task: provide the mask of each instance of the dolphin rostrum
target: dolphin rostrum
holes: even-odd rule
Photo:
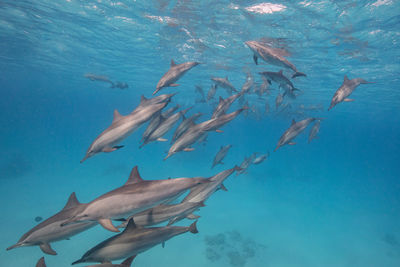
[[[299,72],[295,66],[284,57],[288,56],[288,52],[282,49],[274,48],[264,45],[260,42],[256,41],[248,41],[244,43],[254,52],[253,58],[255,63],[258,64],[258,57],[262,58],[266,62],[270,64],[290,69],[295,72],[292,77],[293,78],[300,76],[306,76],[306,74]]]
[[[320,122],[322,121],[318,120],[317,120],[311,129],[309,135],[308,139],[308,143],[310,143],[312,139],[318,138],[317,134],[319,133],[320,127]]]
[[[209,180],[202,178],[180,178],[161,180],[143,180],[139,173],[136,165],[132,170],[128,180],[123,186],[106,193],[90,202],[87,205],[82,211],[63,224],[67,225],[82,221],[98,221],[105,229],[116,232],[120,231],[112,224],[111,220],[125,218],[160,204],[169,202],[179,196],[187,190],[198,184],[209,182]]]
[[[96,225],[96,222],[82,222],[61,227],[61,224],[67,221],[72,217],[80,213],[88,204],[81,204],[77,199],[75,193],[72,193],[69,198],[66,204],[62,210],[46,220],[42,222],[24,234],[16,244],[6,249],[8,250],[19,247],[38,245],[44,253],[52,255],[57,254],[51,247],[49,243],[67,239],[70,237],[88,229]]]
[[[215,88],[219,87],[217,86],[224,88],[229,93],[227,94],[232,94],[233,92],[237,92],[236,88],[229,82],[228,77],[223,78],[217,77],[212,77],[211,80],[215,83],[216,87]]]
[[[366,84],[371,83],[373,82],[368,82],[361,78],[356,78],[349,80],[347,76],[345,74],[343,83],[335,93],[331,101],[330,107],[327,109],[329,110],[339,103],[344,101],[345,102],[350,102],[355,100],[347,98],[360,84]]]
[[[193,223],[188,227],[172,226],[145,228],[136,226],[132,218],[130,219],[127,226],[123,232],[112,237],[100,243],[85,253],[80,260],[78,260],[72,263],[73,265],[78,263],[89,262],[100,262],[105,263],[124,258],[141,253],[161,243],[164,244],[164,242],[175,236],[188,232],[194,233],[198,233],[196,225],[197,221]]]
[[[217,153],[214,158],[213,163],[211,168],[212,168],[218,164],[223,164],[222,160],[224,159],[232,145],[228,144],[230,145],[222,146],[221,146],[219,151]]]
[[[184,74],[192,68],[201,63],[197,62],[187,62],[180,64],[176,64],[172,59],[171,61],[171,65],[169,70],[162,77],[159,81],[156,87],[156,89],[153,93],[153,95],[155,94],[163,88],[165,87],[178,86],[175,82],[181,78]]]
[[[116,145],[128,136],[140,126],[152,117],[156,113],[165,107],[169,103],[165,102],[155,104],[149,104],[139,105],[134,111],[127,115],[123,117],[116,109],[114,112],[114,117],[111,125],[100,134],[93,142],[88,149],[85,156],[81,161],[81,163],[85,161],[88,158],[98,153],[103,152],[112,152],[124,146]]]
[[[136,256],[136,255],[132,256],[131,256],[123,261],[121,264],[113,264],[108,262],[104,263],[98,264],[87,266],[88,267],[130,267],[133,261]]]
[[[300,134],[310,123],[314,122],[318,118],[308,118],[298,122],[296,122],[293,118],[291,126],[286,130],[280,138],[278,142],[277,146],[274,151],[276,151],[278,148],[287,144],[293,145],[297,143],[292,142],[292,140]]]

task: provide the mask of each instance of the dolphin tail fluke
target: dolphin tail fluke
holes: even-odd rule
[[[106,218],[104,219],[99,219],[98,221],[101,226],[106,229],[113,232],[120,232],[120,230],[113,225],[110,219]]]
[[[196,225],[197,223],[197,221],[193,222],[189,227],[189,231],[194,234],[198,233],[198,230]]]
[[[292,75],[292,79],[298,77],[302,76],[306,77],[307,75],[304,73],[300,72],[296,72]]]
[[[120,264],[123,266],[129,266],[127,267],[131,266],[131,265],[133,261],[137,255],[134,255],[130,257],[125,260]]]

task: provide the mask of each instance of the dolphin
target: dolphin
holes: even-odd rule
[[[99,75],[91,73],[88,73],[84,75],[84,77],[90,79],[92,81],[99,81],[109,83],[112,85],[113,85],[113,83],[107,76]]]
[[[278,142],[277,146],[274,151],[276,151],[278,148],[287,144],[293,145],[297,143],[292,142],[292,140],[300,134],[310,123],[314,122],[318,118],[308,118],[298,122],[296,122],[293,118],[291,126],[286,130],[280,138]]]
[[[252,164],[256,164],[255,165],[262,163],[265,159],[266,160],[270,153],[268,152],[267,154],[263,154],[259,156],[258,156],[253,160]]]
[[[39,246],[44,253],[52,255],[57,255],[56,251],[51,248],[50,243],[70,238],[70,237],[88,229],[96,225],[96,222],[82,222],[61,227],[61,224],[67,221],[72,217],[78,214],[86,208],[87,204],[80,203],[77,199],[75,193],[72,193],[63,209],[51,217],[37,225],[22,236],[16,244],[7,248],[8,251],[14,248],[28,246]]]
[[[36,267],[46,267],[46,265],[44,257],[41,257],[38,261],[36,265]]]
[[[135,254],[134,256],[130,256],[130,257],[125,259],[121,264],[113,264],[108,262],[104,263],[98,264],[87,266],[85,267],[130,267],[133,261],[136,256]]]
[[[225,113],[236,99],[240,97],[243,93],[241,92],[236,94],[235,94],[225,99],[224,100],[221,96],[219,99],[219,103],[217,107],[215,109],[213,113],[211,119],[216,118],[220,116],[221,115],[225,114]]]
[[[256,153],[253,153],[251,156],[247,157],[245,157],[245,158],[239,167],[240,169],[237,173],[236,175],[242,174],[246,172],[249,167],[253,162],[256,157]]]
[[[117,144],[128,136],[133,132],[140,126],[152,117],[156,113],[165,107],[169,103],[163,102],[158,104],[142,105],[144,106],[139,105],[134,111],[127,115],[123,117],[116,109],[114,112],[114,117],[111,125],[100,134],[93,142],[88,149],[85,156],[81,161],[82,164],[86,159],[98,153],[103,152],[111,152],[124,147]]]
[[[296,96],[293,91],[300,91],[299,89],[295,88],[293,84],[287,77],[283,75],[283,71],[281,70],[278,72],[260,72],[260,75],[263,75],[267,80],[269,84],[271,84],[271,80],[279,84],[279,87],[284,89],[285,92],[284,92],[283,96],[287,95],[292,98],[296,98]]]
[[[222,146],[221,146],[219,151],[217,153],[214,158],[213,163],[211,168],[212,168],[218,164],[223,164],[222,160],[224,159],[229,150],[232,146],[232,145],[228,144],[230,145]]]
[[[329,106],[328,111],[331,109],[336,105],[341,102],[350,102],[355,100],[347,98],[360,84],[365,84],[374,83],[372,82],[368,82],[361,78],[356,78],[349,80],[347,76],[345,74],[343,83],[335,93],[331,101],[330,108]]]
[[[181,78],[184,74],[192,68],[201,63],[197,62],[187,62],[180,64],[176,64],[172,59],[171,62],[170,68],[162,77],[157,84],[156,89],[153,93],[153,95],[155,94],[163,88],[165,87],[169,87],[178,86],[175,82]]]
[[[177,140],[183,133],[187,131],[187,129],[194,125],[195,125],[195,121],[201,116],[204,114],[200,113],[196,113],[191,116],[192,117],[187,118],[186,119],[184,115],[182,115],[183,120],[179,126],[177,128],[174,133],[172,138],[171,143]]]
[[[318,138],[317,134],[319,133],[320,126],[320,122],[322,121],[318,120],[317,120],[311,129],[309,135],[308,139],[308,143],[310,143],[312,139]]]
[[[283,96],[280,94],[278,94],[275,100],[275,106],[277,111],[279,107],[282,103],[283,101]]]
[[[290,69],[295,72],[291,77],[294,78],[300,76],[306,76],[306,74],[299,72],[295,66],[284,57],[289,55],[285,50],[271,47],[264,45],[257,41],[248,41],[244,43],[254,52],[253,58],[255,63],[258,64],[258,57],[262,58],[266,62],[270,64],[285,68]]]
[[[225,89],[229,93],[227,94],[232,94],[233,92],[237,92],[236,88],[229,82],[228,77],[222,78],[216,77],[212,77],[211,80],[215,83],[216,87],[219,86]]]
[[[196,186],[191,189],[189,194],[186,196],[182,202],[195,202],[197,203],[206,201],[213,193],[219,189],[221,189],[225,191],[227,191],[226,187],[222,183],[233,173],[240,170],[241,169],[237,166],[233,167],[233,168],[220,172],[217,174],[209,178],[211,182],[210,181],[207,185],[201,186]]]
[[[207,94],[207,101],[209,101],[214,98],[215,94],[216,94],[217,86],[216,84],[212,84],[212,85],[209,90]]]
[[[197,219],[201,217],[192,213],[202,207],[206,206],[201,202],[181,202],[181,203],[169,205],[170,204],[161,204],[150,209],[141,212],[127,218],[125,222],[118,226],[118,228],[125,228],[130,218],[132,218],[137,226],[151,226],[159,224],[166,221],[169,221],[168,225],[171,225],[185,218],[192,219]]]
[[[208,182],[208,180],[203,178],[179,178],[163,180],[143,180],[138,172],[138,168],[136,165],[132,170],[128,180],[124,185],[100,196],[87,204],[85,208],[62,225],[69,225],[75,222],[88,221],[98,221],[105,229],[116,232],[120,231],[112,224],[111,220],[124,218],[163,203],[168,202],[178,197],[187,190],[198,184]]]
[[[98,262],[105,263],[141,253],[161,243],[164,245],[164,242],[175,236],[188,232],[195,233],[199,233],[196,226],[197,220],[188,227],[172,226],[145,228],[136,226],[132,218],[130,219],[127,226],[123,232],[112,237],[100,243],[85,253],[80,260],[78,260],[72,263],[73,265],[78,263],[89,262]]]

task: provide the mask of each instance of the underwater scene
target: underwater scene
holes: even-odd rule
[[[147,267],[165,266],[186,267],[399,267],[400,261],[400,1],[392,0],[357,1],[353,0],[256,1],[140,0],[0,0],[0,138],[0,212],[0,267],[48,266]]]

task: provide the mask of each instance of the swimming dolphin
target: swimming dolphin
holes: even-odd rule
[[[196,113],[191,116],[192,117],[186,118],[183,114],[183,120],[179,126],[178,126],[173,135],[171,142],[172,143],[178,139],[183,133],[187,131],[187,129],[194,125],[195,125],[195,121],[201,116],[204,114],[200,113]]]
[[[116,145],[128,136],[148,120],[156,113],[165,107],[169,103],[164,102],[157,104],[151,104],[139,105],[134,111],[127,115],[123,116],[116,110],[114,112],[114,117],[111,125],[100,134],[93,142],[88,149],[85,156],[81,161],[82,164],[86,159],[98,153],[103,152],[110,152],[114,151],[123,147],[124,146]]]
[[[215,93],[216,95],[217,86],[216,84],[212,84],[212,85],[209,90],[207,94],[207,101],[210,101],[213,97],[214,99]]]
[[[163,88],[165,87],[178,86],[175,82],[181,78],[184,74],[192,68],[201,63],[197,62],[187,62],[180,64],[176,64],[172,59],[171,61],[171,65],[169,70],[162,77],[159,81],[156,87],[156,89],[153,93],[153,95],[155,94]]]
[[[38,261],[36,265],[36,267],[46,267],[46,265],[44,257],[41,257]]]
[[[240,170],[241,169],[237,166],[233,167],[233,168],[220,172],[217,174],[209,178],[211,182],[210,181],[207,185],[201,186],[196,186],[191,189],[189,194],[186,196],[182,202],[195,202],[197,203],[206,201],[213,193],[219,189],[221,189],[225,191],[227,191],[226,187],[222,183],[233,173]]]
[[[214,158],[213,163],[211,168],[212,168],[218,164],[223,164],[222,160],[224,159],[229,150],[232,146],[232,145],[228,144],[230,145],[222,146],[221,146],[219,151],[217,153]]]
[[[85,267],[130,267],[133,261],[136,256],[135,254],[134,256],[130,256],[130,257],[126,259],[120,264],[104,263],[98,264],[87,266]]]
[[[248,41],[244,43],[254,52],[253,58],[255,63],[258,64],[258,57],[262,58],[266,62],[270,64],[290,69],[295,72],[292,77],[293,78],[300,76],[306,76],[306,74],[299,72],[295,66],[284,57],[289,55],[285,50],[276,48],[269,47],[259,42],[255,41]]]
[[[229,82],[228,77],[222,78],[216,77],[212,77],[211,80],[215,83],[216,87],[218,86],[223,88],[227,90],[228,94],[232,94],[233,92],[237,92],[236,88]]]
[[[318,118],[308,118],[298,122],[296,122],[293,118],[291,126],[286,130],[280,138],[278,142],[277,146],[274,151],[275,151],[280,147],[287,144],[294,145],[295,143],[291,141],[300,134],[310,123],[314,122]]]
[[[99,81],[109,83],[112,85],[113,85],[113,83],[107,76],[92,74],[94,73],[88,73],[84,75],[84,77],[90,79],[92,81]]]
[[[211,118],[216,118],[221,115],[225,114],[225,113],[236,99],[240,97],[242,94],[242,92],[235,94],[225,99],[224,100],[221,96],[219,99],[219,103],[218,105],[215,109],[213,113]]]
[[[66,204],[62,210],[46,220],[42,222],[24,234],[16,244],[7,248],[8,251],[14,248],[28,246],[39,246],[44,253],[52,255],[57,255],[56,251],[51,248],[50,243],[70,238],[70,237],[88,229],[96,225],[96,222],[82,222],[61,227],[61,224],[67,221],[72,217],[80,213],[87,205],[79,202],[76,197],[75,193],[72,193],[69,198]]]
[[[87,204],[85,208],[62,225],[68,225],[75,222],[86,221],[98,221],[105,229],[119,233],[119,230],[112,224],[111,220],[125,218],[160,204],[171,201],[192,187],[198,184],[208,182],[208,180],[203,178],[179,178],[163,180],[143,180],[139,173],[136,165],[132,170],[128,180],[124,185],[100,196]]]
[[[204,203],[200,202],[180,202],[182,203],[172,205],[166,204],[161,204],[150,209],[141,212],[127,218],[125,222],[118,226],[118,228],[125,228],[130,218],[132,218],[137,226],[151,226],[159,224],[166,221],[169,221],[168,225],[171,225],[185,218],[192,219],[190,220],[197,219],[201,217],[192,213],[197,210],[201,207],[204,207]]]
[[[112,237],[100,243],[85,253],[80,260],[78,260],[72,263],[73,265],[78,263],[87,262],[100,262],[105,263],[141,253],[161,243],[163,243],[173,237],[187,232],[198,233],[196,225],[197,220],[188,227],[170,226],[146,228],[136,226],[132,218],[130,220],[127,226],[123,232]]]
[[[255,164],[256,165],[261,163],[266,160],[270,153],[268,152],[267,154],[263,154],[259,156],[258,156],[253,160],[252,164]]]
[[[349,80],[347,76],[345,74],[343,83],[335,93],[331,101],[330,107],[327,109],[329,110],[339,103],[344,101],[345,102],[350,102],[355,100],[347,98],[360,84],[366,84],[371,83],[373,82],[368,82],[361,78],[356,78]]]
[[[310,143],[312,139],[318,138],[318,136],[317,135],[320,129],[320,122],[322,121],[318,120],[317,120],[311,129],[309,135],[308,139],[308,143]]]
[[[296,96],[293,91],[300,91],[299,89],[295,88],[293,84],[287,77],[283,75],[283,71],[281,70],[278,72],[260,72],[260,75],[263,75],[267,80],[269,84],[271,84],[271,80],[279,84],[279,87],[284,89],[284,93],[283,96],[287,95],[292,98],[294,99]]]

